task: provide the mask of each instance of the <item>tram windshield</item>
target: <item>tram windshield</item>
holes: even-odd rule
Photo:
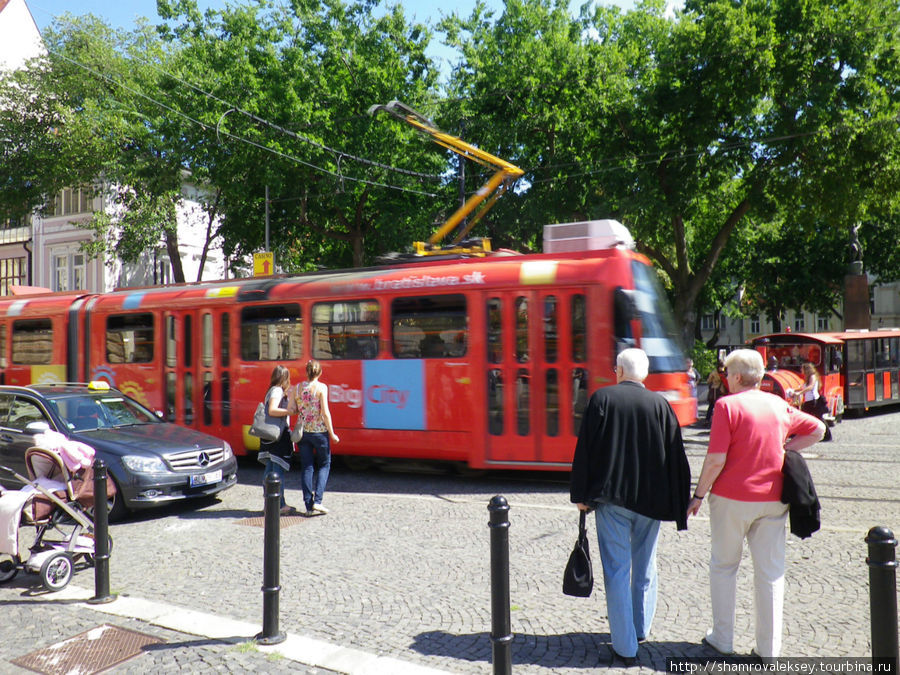
[[[632,296],[641,327],[641,346],[649,358],[650,372],[678,372],[685,370],[685,359],[680,343],[680,339],[672,314],[655,273],[653,269],[647,265],[635,260],[632,264],[635,290]]]

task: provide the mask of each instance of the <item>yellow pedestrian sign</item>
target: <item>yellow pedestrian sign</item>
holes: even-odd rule
[[[254,276],[268,276],[274,274],[274,254],[271,252],[264,252],[262,253],[254,253],[253,259],[254,267]]]

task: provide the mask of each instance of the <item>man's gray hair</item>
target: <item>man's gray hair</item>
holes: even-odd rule
[[[616,360],[616,364],[623,369],[623,376],[628,379],[632,379],[641,382],[647,377],[649,370],[649,360],[646,354],[642,349],[636,348],[627,348],[619,353]]]
[[[738,349],[729,353],[725,359],[724,364],[729,373],[735,373],[739,375],[742,383],[745,385],[759,385],[765,372],[765,366],[761,355],[758,351],[751,349]]]

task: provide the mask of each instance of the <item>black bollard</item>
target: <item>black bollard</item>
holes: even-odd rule
[[[102,459],[98,458],[93,463],[94,481],[94,554],[95,588],[95,596],[87,601],[91,604],[102,604],[110,602],[116,599],[115,595],[110,594],[109,572],[110,542],[108,531],[108,521],[107,468]]]
[[[272,645],[282,643],[286,638],[286,634],[279,632],[279,601],[280,585],[279,576],[280,554],[280,516],[281,478],[274,472],[270,472],[264,480],[264,564],[262,593],[263,591],[263,630],[255,638],[258,643],[264,645]]]
[[[892,531],[886,527],[878,526],[871,528],[865,540],[868,545],[868,556],[866,561],[869,567],[871,639],[873,663],[883,663],[893,667],[889,670],[882,668],[881,672],[897,673],[898,663],[898,613],[896,579],[897,563],[895,559],[895,550],[897,542]]]
[[[511,632],[509,570],[509,505],[503,496],[497,495],[492,498],[488,507],[490,515],[489,525],[490,529],[491,563],[492,653],[493,671],[494,675],[511,675],[511,649],[513,637]]]

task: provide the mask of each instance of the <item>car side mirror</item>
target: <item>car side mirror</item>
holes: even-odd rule
[[[45,421],[34,421],[27,424],[24,430],[25,433],[29,434],[34,435],[48,431],[50,428],[49,424]]]

